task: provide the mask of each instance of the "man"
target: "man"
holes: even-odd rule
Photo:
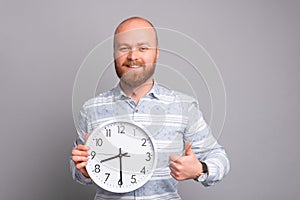
[[[121,194],[110,193],[98,187],[95,199],[134,199],[138,197],[145,199],[180,199],[177,190],[177,181],[189,179],[194,179],[206,186],[210,186],[221,180],[229,172],[229,162],[225,151],[217,142],[213,136],[200,111],[196,100],[188,96],[161,86],[154,81],[153,77],[159,53],[157,34],[155,29],[151,23],[145,19],[138,17],[133,17],[123,21],[115,30],[114,41],[114,49],[115,69],[120,81],[117,87],[86,102],[80,112],[78,138],[75,143],[72,153],[71,167],[73,178],[83,184],[93,184],[85,168],[88,160],[88,148],[84,144],[88,136],[100,123],[115,117],[121,118],[125,116],[144,125],[152,135],[158,148],[158,161],[157,168],[149,181],[142,187],[132,192]]]

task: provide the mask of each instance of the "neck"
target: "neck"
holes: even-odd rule
[[[152,78],[150,79],[144,83],[136,87],[132,87],[125,83],[121,81],[120,84],[121,87],[124,92],[127,96],[130,96],[135,103],[138,104],[139,100],[143,97],[152,89],[154,82]]]

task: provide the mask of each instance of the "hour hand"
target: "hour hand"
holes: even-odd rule
[[[106,159],[101,160],[100,163],[104,162],[117,158],[125,156],[126,157],[130,157],[127,152],[126,153],[120,154],[110,157]]]

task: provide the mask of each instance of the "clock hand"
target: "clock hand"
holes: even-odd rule
[[[129,153],[125,153],[121,154],[119,152],[119,154],[109,158],[101,160],[100,163],[105,162],[109,160],[110,160],[120,157],[120,158],[124,156],[127,157],[131,157],[127,154]]]
[[[119,157],[119,153],[118,155],[105,159],[101,160],[100,163],[105,162],[109,160],[111,160]]]
[[[122,156],[119,156],[120,164],[120,178],[118,182],[118,185],[121,187],[123,185],[122,176]],[[119,148],[119,155],[121,155],[121,148]]]

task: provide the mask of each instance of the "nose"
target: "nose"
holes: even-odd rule
[[[138,59],[138,51],[137,50],[133,50],[133,49],[129,51],[127,57],[128,60],[134,60]]]

